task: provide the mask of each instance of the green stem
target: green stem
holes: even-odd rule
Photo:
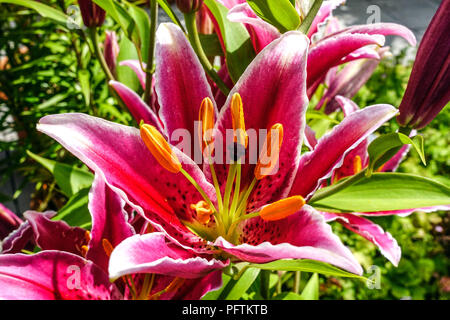
[[[157,22],[157,18],[158,4],[156,0],[149,0],[150,4],[150,21],[151,19],[150,31],[149,46],[146,75],[146,85],[144,95],[144,101],[151,107],[152,86],[152,82],[154,70],[153,71],[154,58],[155,38]]]
[[[262,297],[266,300],[269,300],[270,296],[270,277],[271,271],[267,270],[262,270],[260,271],[261,289],[261,293]]]
[[[93,44],[94,51],[96,56],[99,61],[102,68],[105,74],[108,79],[108,81],[112,80],[116,80],[115,79],[111,72],[101,51],[96,27],[93,27],[89,28],[89,33],[91,40]]]
[[[201,44],[196,24],[196,17],[195,12],[192,13],[184,14],[185,20],[186,28],[188,32],[188,36],[189,40],[201,63],[205,71],[208,75],[217,85],[220,91],[227,96],[230,92],[230,90],[217,73],[214,69],[205,53]]]
[[[294,274],[294,279],[293,292],[298,294],[299,293],[301,278],[301,271],[295,271]]]

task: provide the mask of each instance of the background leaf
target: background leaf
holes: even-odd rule
[[[256,14],[261,18],[267,22],[274,26],[282,33],[291,30],[296,30],[300,24],[301,21],[298,13],[292,3],[288,0],[247,0],[247,2]]]
[[[93,181],[93,174],[89,172],[80,169],[76,167],[72,166],[52,160],[41,157],[29,151],[28,150],[28,155],[41,164],[48,170],[52,173],[54,177],[56,182],[61,189],[62,192],[69,197],[80,191],[82,188],[90,187]]]
[[[250,37],[245,27],[240,23],[232,22],[227,19],[228,9],[224,6],[214,0],[205,0],[204,2],[217,21],[222,35],[226,51],[226,62],[231,79],[236,82],[248,66],[255,56],[255,54]]]

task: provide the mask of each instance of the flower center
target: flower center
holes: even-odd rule
[[[205,160],[208,162],[217,198],[217,208],[212,202],[198,183],[183,169],[181,164],[169,145],[157,129],[149,125],[143,124],[140,129],[142,138],[157,161],[165,168],[171,172],[183,174],[199,192],[202,196],[203,200],[190,204],[190,208],[195,212],[194,221],[182,221],[188,228],[195,233],[209,240],[215,240],[219,235],[232,242],[237,238],[236,229],[240,222],[258,216],[264,220],[271,221],[282,219],[298,211],[305,204],[305,200],[300,196],[289,197],[267,205],[263,207],[259,211],[247,213],[247,202],[257,182],[272,174],[278,163],[281,146],[283,139],[283,126],[279,123],[272,125],[268,133],[254,170],[254,177],[250,184],[244,186],[241,191],[241,171],[242,163],[248,143],[248,136],[246,132],[242,100],[240,94],[236,93],[232,96],[230,109],[233,129],[234,149],[232,160],[228,172],[223,195],[220,187],[212,160],[214,117],[214,109],[212,101],[207,97],[201,103],[199,118],[202,123],[199,130],[198,135],[204,152]]]

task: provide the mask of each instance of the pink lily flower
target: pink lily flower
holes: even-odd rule
[[[162,24],[157,31],[157,58],[155,87],[160,105],[159,115],[154,114],[148,124],[141,127],[141,134],[135,129],[81,114],[52,115],[42,118],[37,129],[53,137],[94,171],[134,209],[182,250],[197,257],[188,256],[174,261],[166,261],[171,254],[159,248],[161,244],[152,234],[135,235],[124,240],[114,250],[110,258],[109,274],[112,279],[132,273],[156,272],[177,276],[195,278],[227,265],[228,260],[261,263],[282,259],[313,259],[329,263],[358,274],[363,271],[350,252],[333,233],[321,214],[303,201],[341,162],[345,155],[396,113],[396,109],[388,105],[379,105],[368,107],[349,116],[324,141],[319,142],[313,154],[300,155],[305,126],[305,113],[308,102],[306,91],[306,63],[309,39],[298,32],[288,32],[267,46],[249,66],[233,89],[219,114],[214,104],[211,90],[201,65],[181,30],[173,24]],[[215,151],[221,146],[220,134],[231,128],[243,148],[246,138],[240,133],[255,129],[284,128],[282,145],[276,154],[279,171],[274,175],[261,176],[248,158],[241,164],[224,165],[203,163],[203,168],[173,145],[179,142],[176,137],[177,130],[183,129],[198,137],[193,123],[201,114],[210,126],[217,117],[213,133]],[[129,90],[128,99],[123,95],[126,104],[138,103],[133,92]]]
[[[430,212],[440,210],[449,210],[450,206],[434,206],[436,207],[418,208],[414,208],[406,210],[370,212],[337,213],[323,212],[322,213],[328,222],[334,221],[338,222],[348,229],[360,235],[376,245],[380,251],[393,265],[397,266],[401,257],[401,249],[396,241],[389,233],[384,231],[380,226],[361,216],[373,216],[396,215],[406,216],[416,211]],[[367,148],[369,144],[368,137],[363,140],[341,160],[342,164],[331,172],[330,178],[333,184],[341,179],[357,174],[362,170],[367,167],[369,162]],[[410,145],[405,145],[388,161],[377,171],[384,172],[390,172],[395,171],[410,149]],[[353,101],[341,96],[337,96],[336,99],[343,111],[346,118],[352,117],[355,113],[359,112],[359,108]],[[309,156],[305,155],[306,158],[314,157],[312,154],[318,151],[316,148],[325,147],[328,137],[324,137],[317,143],[312,143],[312,151]],[[309,140],[314,142],[314,137]],[[320,187],[324,186],[323,182]],[[416,133],[412,132],[413,136]]]
[[[400,113],[397,119],[400,125],[420,129],[424,128],[427,124],[431,122],[450,100],[450,42],[449,35],[450,21],[449,17],[450,13],[450,2],[443,0],[426,31],[419,47],[405,94],[399,107]]]
[[[92,228],[91,232],[78,227],[70,227],[66,222],[49,220],[55,212],[40,213],[32,211],[24,212],[27,221],[22,224],[23,228],[31,231],[31,235],[37,245],[42,251],[36,254],[24,254],[20,253],[10,254],[4,252],[0,256],[0,299],[89,299],[199,299],[206,293],[221,286],[221,272],[213,272],[193,282],[192,280],[177,278],[164,275],[147,274],[143,275],[134,274],[111,283],[108,276],[109,257],[113,248],[125,239],[139,232],[148,232],[148,225],[139,218],[131,217],[124,207],[125,203],[109,188],[100,177],[96,176],[90,194],[89,210],[92,216]],[[167,260],[178,258],[178,252],[167,245],[161,232],[151,234],[160,244],[159,248],[167,253]],[[20,249],[17,244],[20,237],[28,237],[24,233],[15,236],[16,249]]]

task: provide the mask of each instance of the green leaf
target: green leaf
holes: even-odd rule
[[[418,153],[422,161],[426,166],[426,162],[424,152],[424,144],[423,137],[419,135],[419,136],[414,137],[414,140],[403,134],[394,132],[396,133],[391,133],[380,136],[373,140],[368,147],[369,161],[369,165],[367,171],[367,176],[370,176],[374,170],[380,167],[395,155],[403,145],[407,144],[411,144],[415,149]]]
[[[128,38],[122,37],[119,45],[120,49],[119,54],[117,60],[117,73],[118,81],[129,87],[131,89],[136,92],[139,92],[139,90],[142,90],[140,83],[136,75],[132,69],[126,66],[120,66],[120,62],[129,59],[138,60],[138,55],[135,47],[132,42]]]
[[[69,20],[68,16],[62,12],[54,8],[39,2],[30,0],[0,0],[0,3],[8,3],[23,6],[34,10],[39,13],[43,17],[51,19],[62,25],[66,26]]]
[[[365,177],[351,185],[324,198],[308,203],[314,207],[338,212],[369,212],[399,210],[445,205],[450,205],[450,188],[446,186],[427,178],[411,174],[391,173],[375,173],[370,177]],[[315,194],[320,196],[320,192],[326,192],[332,186],[322,189]]]
[[[209,295],[205,296],[204,300],[212,299],[221,300],[236,300],[240,299],[243,295],[250,287],[259,275],[260,270],[252,268],[246,268],[237,280],[227,275],[223,274],[223,284],[222,288],[218,291]]]
[[[56,220],[63,220],[72,226],[77,226],[85,228],[90,228],[91,224],[91,217],[90,213],[88,209],[89,195],[90,187],[82,189],[72,196],[68,201],[65,206],[61,208],[56,216],[51,219]]]
[[[141,38],[139,33],[139,29],[131,14],[119,3],[115,0],[93,0],[94,2],[107,12],[108,15],[120,26],[122,30],[125,34],[127,38],[131,40],[140,51],[141,45]]]
[[[226,7],[214,0],[205,0],[204,2],[214,16],[219,26],[223,39],[226,50],[226,60],[231,79],[235,82],[237,81],[255,56],[255,54],[249,34],[243,24],[229,21],[227,18],[228,10]]]
[[[274,297],[273,300],[304,300],[302,296],[296,293],[292,292],[282,292]]]
[[[186,31],[183,25],[178,18],[172,9],[172,7],[168,4],[166,0],[157,0],[159,4],[161,7],[173,22],[179,26],[183,31],[185,34],[186,32]]]
[[[201,43],[203,49],[207,57],[208,56],[223,56],[224,54],[218,37],[216,33],[212,34],[199,34],[199,36]]]
[[[311,25],[319,10],[323,2],[323,0],[314,0],[314,2],[305,18],[302,22],[298,30],[305,34],[307,34]]]
[[[302,292],[301,295],[302,300],[318,300],[319,298],[319,278],[317,273],[314,273],[309,280]]]
[[[88,70],[83,69],[78,71],[78,79],[80,83],[81,89],[82,92],[85,100],[86,105],[89,106],[90,104],[90,75]]]
[[[141,44],[140,49],[142,56],[143,61],[148,61],[149,44],[150,36],[150,19],[146,11],[135,5],[129,4],[128,10],[130,15],[134,20],[136,24],[139,31],[140,38]]]
[[[267,22],[274,26],[282,33],[291,30],[296,30],[299,26],[301,21],[298,13],[295,8],[289,0],[247,0],[247,2],[256,14],[261,18]]]
[[[330,276],[357,278],[364,280],[366,279],[361,276],[342,270],[329,264],[318,261],[306,259],[302,259],[300,260],[278,260],[273,262],[262,264],[249,264],[248,267],[257,268],[264,270],[292,271],[314,272]]]
[[[53,174],[56,182],[61,189],[62,192],[69,197],[86,187],[90,187],[92,183],[93,179],[93,174],[91,173],[69,165],[52,160],[41,157],[27,150],[27,154],[36,161],[42,165]]]

